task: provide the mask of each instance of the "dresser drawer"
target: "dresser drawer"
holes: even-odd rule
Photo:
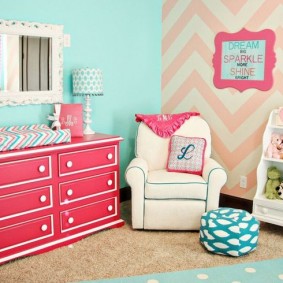
[[[257,205],[254,206],[254,210],[253,212],[260,216],[277,219],[282,221],[283,217],[283,207],[282,207],[279,209],[274,205],[274,207],[263,206],[255,204]],[[278,204],[278,201],[280,204],[281,200],[268,200],[270,206],[270,202],[274,202],[274,204]]]
[[[0,180],[0,188],[5,187],[9,187],[20,184],[32,182],[45,179],[51,178],[51,156],[44,156],[46,157],[33,158],[10,162],[1,163],[0,166],[1,177]]]
[[[62,176],[91,170],[111,166],[117,164],[117,146],[113,145],[113,146],[79,151],[69,153],[59,154],[59,175]]]
[[[60,195],[60,204],[67,204],[71,202],[81,200],[81,199],[93,197],[93,196],[114,191],[118,188],[116,187],[117,181],[117,171],[109,173],[81,179],[69,182],[62,183],[59,185]]]
[[[45,217],[26,222],[12,226],[6,227],[0,229],[0,252],[21,246],[29,243],[34,242],[53,235],[53,220],[51,215]]]
[[[12,194],[7,194],[0,196],[0,220],[11,218],[21,215],[30,213],[47,208],[52,207],[52,197],[51,186],[46,186],[48,187],[37,188]]]
[[[83,226],[97,222],[111,217],[117,215],[117,198],[112,198],[100,202],[94,203],[73,209],[61,212],[61,226],[62,232],[74,229]]]

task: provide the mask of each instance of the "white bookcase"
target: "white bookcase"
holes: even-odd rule
[[[263,136],[263,141],[262,154],[260,162],[257,169],[257,190],[253,202],[253,214],[258,220],[278,225],[283,226],[283,200],[271,200],[266,198],[264,194],[265,190],[265,186],[267,179],[267,169],[271,166],[275,166],[279,169],[281,173],[281,177],[283,178],[283,159],[279,159],[269,158],[266,157],[266,151],[270,142],[272,133],[278,133],[283,135],[283,126],[276,126],[276,119],[278,112],[277,108],[270,113],[269,119]]]

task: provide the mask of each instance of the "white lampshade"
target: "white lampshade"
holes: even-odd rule
[[[74,69],[72,72],[73,80],[73,94],[76,95],[95,95],[99,96],[103,95],[102,73],[103,72],[99,69],[89,68],[82,68],[78,69]]]

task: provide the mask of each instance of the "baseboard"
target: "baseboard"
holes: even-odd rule
[[[252,200],[249,200],[237,197],[224,194],[221,193],[220,196],[219,206],[222,207],[229,207],[234,208],[243,209],[251,213],[253,204]],[[126,201],[131,199],[131,191],[130,187],[125,187],[120,190],[120,202]]]
[[[131,199],[131,191],[130,187],[124,187],[126,188],[121,188],[120,191],[120,202],[122,202],[127,201]]]
[[[234,196],[223,194],[221,192],[220,197],[219,206],[222,207],[229,207],[241,209],[245,210],[251,213],[252,212],[253,202],[252,200],[245,199]]]

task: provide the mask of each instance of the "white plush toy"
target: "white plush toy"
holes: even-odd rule
[[[276,187],[276,192],[277,190],[278,195],[282,200],[283,198],[283,183],[282,181],[278,187]]]
[[[52,126],[51,124],[51,129],[54,129],[59,130],[61,128],[61,124],[59,120],[61,109],[61,104],[55,104],[55,113],[54,111],[53,115],[48,115],[48,120],[53,121]]]

